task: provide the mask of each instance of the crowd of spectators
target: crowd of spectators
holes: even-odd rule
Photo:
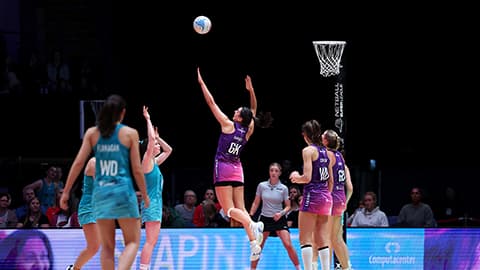
[[[22,57],[22,59],[15,59],[4,52],[0,54],[1,59],[0,70],[0,96],[5,95],[28,97],[43,96],[63,96],[68,95],[89,98],[98,96],[103,94],[102,89],[102,79],[100,67],[94,64],[87,55],[81,56],[70,57],[61,49],[55,48],[51,50],[49,57],[43,57],[38,51],[33,50],[28,57]]]
[[[346,210],[346,225],[350,227],[401,227],[405,228],[452,227],[461,227],[478,226],[478,220],[467,216],[453,188],[447,187],[441,199],[433,201],[433,205],[424,201],[424,191],[418,187],[412,187],[409,194],[410,200],[405,194],[405,200],[398,213],[386,209],[382,209],[377,200],[377,194],[372,191],[368,191],[361,195],[356,209],[351,207]],[[58,201],[63,191],[64,182],[62,166],[47,165],[43,176],[24,185],[21,190],[21,194],[10,193],[7,188],[0,188],[0,228],[58,228],[79,227],[76,210],[82,192],[77,188],[76,195],[71,198],[69,210],[65,212],[59,208]],[[212,187],[207,187],[203,192],[202,200],[197,199],[197,193],[192,189],[184,189],[183,194],[183,200],[176,200],[174,204],[164,200],[162,226],[168,228],[200,228],[204,227],[217,228],[236,227],[237,225],[227,217],[217,201],[215,192]],[[294,228],[298,227],[298,207],[302,198],[302,185],[288,184],[291,205],[291,209],[286,215],[288,226]]]

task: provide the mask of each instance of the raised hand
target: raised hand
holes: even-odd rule
[[[202,84],[204,83],[202,76],[200,72],[200,68],[198,66],[197,71],[197,78],[199,83]]]
[[[251,79],[251,78],[248,74],[245,78],[245,85],[246,89],[250,92],[253,91],[253,85]]]
[[[150,119],[150,115],[148,111],[148,107],[144,106],[143,107],[143,114],[146,120],[149,120]]]

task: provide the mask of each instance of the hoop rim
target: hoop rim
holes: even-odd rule
[[[313,41],[313,44],[326,45],[327,45],[338,44],[336,45],[346,44],[346,41]]]

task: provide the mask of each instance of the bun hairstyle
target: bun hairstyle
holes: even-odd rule
[[[339,150],[340,147],[342,143],[340,142],[344,140],[342,140],[337,133],[337,132],[331,129],[327,129],[323,134],[324,139],[328,142],[327,143],[325,146],[331,149]]]

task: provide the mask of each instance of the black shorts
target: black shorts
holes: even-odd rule
[[[274,221],[273,217],[267,217],[260,215],[260,216],[259,220],[263,222],[264,224],[264,232],[270,232],[270,236],[278,236],[276,233],[277,230],[287,230],[289,233],[289,228],[287,223],[287,219],[283,215],[278,221]]]
[[[244,186],[244,183],[236,181],[220,181],[222,182],[218,182],[214,183],[214,186],[230,186],[235,187]]]

